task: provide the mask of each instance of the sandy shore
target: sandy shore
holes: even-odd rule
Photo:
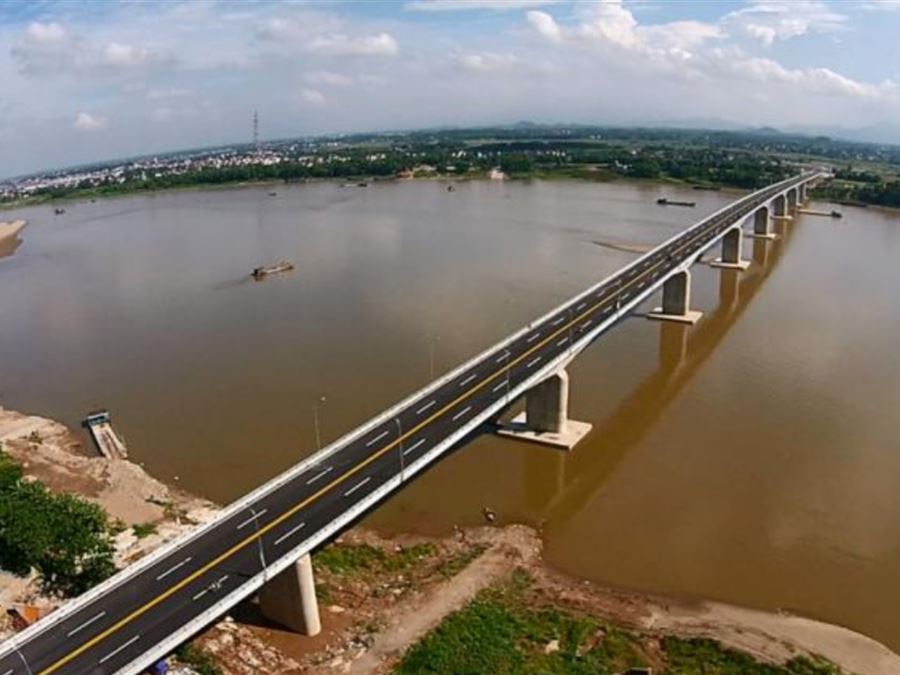
[[[16,220],[9,222],[0,222],[0,258],[12,254],[21,243],[17,235],[26,225],[28,221],[22,220]]]

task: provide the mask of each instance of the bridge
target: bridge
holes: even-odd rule
[[[805,173],[750,194],[717,211],[465,363],[222,510],[217,518],[151,554],[0,645],[0,675],[138,674],[245,599],[259,593],[262,610],[270,618],[296,630],[312,634],[318,631],[318,612],[309,555],[448,452],[524,397],[526,413],[506,433],[531,441],[571,447],[587,429],[568,418],[568,381],[564,367],[593,341],[631,314],[636,307],[662,288],[662,304],[647,317],[686,326],[697,321],[700,314],[690,308],[690,268],[712,247],[721,243],[721,256],[710,263],[733,275],[749,265],[742,257],[743,225],[748,222],[753,238],[774,239],[773,220],[786,221],[805,199],[809,185],[826,177],[824,173]]]

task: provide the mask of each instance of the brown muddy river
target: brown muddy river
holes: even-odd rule
[[[219,501],[229,501],[315,449],[314,407],[318,406],[322,441],[331,440],[430,380],[430,371],[443,372],[582,288],[621,267],[637,254],[597,244],[654,244],[734,198],[723,194],[624,184],[472,182],[448,192],[444,183],[416,182],[345,188],[327,184],[269,188],[163,194],[70,205],[61,217],[44,207],[2,215],[30,219],[17,253],[0,261],[0,405],[60,419],[74,428],[91,407],[109,407],[135,458],[158,476]],[[694,304],[706,315],[689,329],[632,318],[594,345],[572,365],[572,417],[594,423],[593,433],[570,454],[485,436],[458,451],[374,513],[368,522],[386,531],[446,531],[455,524],[479,523],[482,506],[494,508],[502,522],[523,521],[542,527],[549,561],[567,572],[607,584],[793,611],[853,627],[900,651],[900,299],[900,217],[848,207],[842,221],[803,215],[775,242],[744,243],[755,264],[744,274],[694,267]],[[295,271],[257,284],[247,277],[254,266],[281,259],[293,261]],[[658,206],[661,195],[698,200],[697,209]]]

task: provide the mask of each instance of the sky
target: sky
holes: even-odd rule
[[[900,139],[900,0],[414,0],[349,2],[214,0],[4,0],[0,12],[0,175],[11,175],[107,159],[251,140],[253,111],[258,110],[261,139],[271,139],[331,133],[510,123],[521,121],[623,125],[773,126],[784,129],[867,129],[884,141]]]

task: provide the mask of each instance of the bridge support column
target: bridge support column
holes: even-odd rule
[[[799,199],[798,190],[797,188],[793,188],[787,192],[788,211],[790,215],[795,212],[799,205],[798,203]]]
[[[782,220],[792,220],[792,217],[789,212],[789,206],[788,199],[786,194],[782,194],[773,199],[774,214],[772,218]]]
[[[754,213],[753,220],[753,231],[750,237],[758,239],[775,239],[776,235],[772,230],[772,219],[770,218],[769,207],[763,206]]]
[[[259,603],[262,614],[268,619],[302,635],[315,636],[320,632],[321,627],[311,559],[308,553],[296,563],[277,575],[262,587],[259,594]]]
[[[518,415],[509,423],[500,427],[497,432],[500,435],[568,450],[575,446],[592,428],[592,424],[571,420],[568,416],[569,378],[566,370],[561,370],[536,385],[525,394],[526,402],[526,411]]]
[[[690,274],[689,270],[683,270],[670,277],[663,285],[663,305],[647,314],[648,319],[668,321],[675,321],[680,323],[693,324],[702,316],[701,312],[690,309]]]
[[[743,233],[741,227],[738,226],[726,232],[722,240],[722,256],[709,264],[713,267],[740,270],[746,270],[749,266],[750,262],[742,259],[742,241]]]

